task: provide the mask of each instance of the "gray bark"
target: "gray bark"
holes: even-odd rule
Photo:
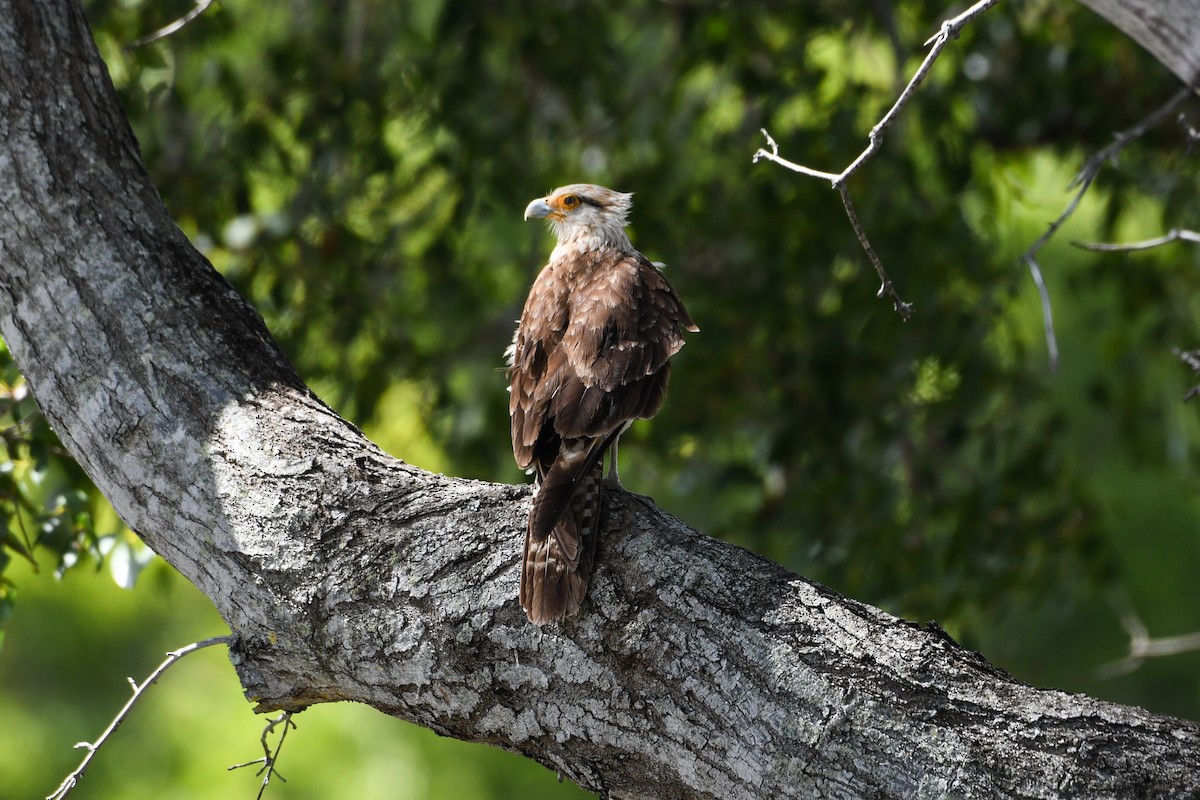
[[[1079,0],[1085,5],[1106,19],[1139,44],[1189,86],[1195,87],[1200,76],[1200,4],[1194,0]]]
[[[425,473],[383,453],[307,391],[254,312],[186,241],[152,188],[78,5],[68,0],[0,0],[0,330],[55,430],[127,523],[211,599],[237,638],[231,657],[248,696],[264,710],[352,699],[448,735],[520,752],[607,796],[648,798],[1193,796],[1200,792],[1200,726],[1145,711],[1024,685],[953,642],[935,626],[919,627],[825,589],[748,552],[696,533],[637,495],[606,495],[606,525],[593,589],[580,619],[544,630],[528,625],[514,598],[529,488],[473,482]]]

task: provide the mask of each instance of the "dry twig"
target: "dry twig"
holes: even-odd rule
[[[1175,655],[1200,650],[1200,632],[1161,638],[1151,638],[1146,627],[1138,615],[1131,610],[1127,609],[1120,614],[1122,624],[1130,638],[1128,654],[1124,658],[1101,667],[1097,671],[1097,676],[1104,678],[1113,678],[1133,672],[1148,658]]]
[[[200,641],[168,653],[166,659],[140,685],[131,678],[127,679],[133,690],[132,696],[113,719],[95,743],[80,742],[75,745],[75,749],[86,749],[87,753],[77,768],[65,778],[56,790],[46,800],[62,800],[75,788],[94,756],[125,719],[135,704],[141,697],[147,688],[154,684],[166,670],[185,656],[200,649],[220,644],[229,645],[232,640],[232,636],[221,636]]]
[[[258,764],[264,764],[255,774],[264,776],[256,800],[261,800],[268,784],[273,776],[286,783],[286,779],[278,772],[275,765],[289,729],[298,727],[292,719],[293,712],[285,711],[274,719],[269,720],[260,737],[260,741],[264,755],[257,759],[228,767],[228,771],[239,769]],[[268,736],[281,724],[284,726],[273,752],[267,741]]]
[[[170,36],[180,30],[207,10],[212,4],[214,0],[196,0],[195,7],[182,17],[158,30],[127,45],[126,49],[130,50]]]
[[[1050,224],[1046,232],[1030,246],[1020,259],[1027,265],[1038,289],[1043,309],[1043,319],[1051,371],[1056,371],[1058,364],[1058,350],[1052,317],[1050,299],[1035,255],[1047,243],[1070,216],[1075,212],[1083,197],[1105,163],[1114,159],[1129,144],[1163,121],[1178,106],[1195,91],[1188,86],[1177,92],[1162,106],[1152,112],[1132,128],[1114,135],[1114,141],[1088,158],[1083,167],[1067,188],[1078,190],[1063,212]]]
[[[1200,374],[1200,350],[1183,351],[1173,347],[1172,353],[1187,365],[1195,373]],[[1185,403],[1200,394],[1200,385],[1195,385],[1186,392],[1183,399]]]
[[[1143,241],[1127,243],[1092,243],[1076,241],[1071,242],[1075,246],[1087,250],[1103,252],[1122,252],[1137,251],[1155,248],[1176,241],[1184,241],[1194,243],[1200,243],[1200,232],[1183,229],[1173,229],[1163,236]]]
[[[814,169],[791,161],[780,156],[778,145],[766,130],[762,130],[768,149],[761,148],[753,155],[753,162],[767,160],[803,175],[829,181],[832,187],[838,190],[856,236],[870,259],[881,281],[878,297],[887,296],[892,300],[895,309],[906,322],[912,316],[912,304],[905,301],[898,295],[878,256],[870,244],[853,208],[845,182],[881,148],[884,134],[912,98],[949,41],[958,37],[960,30],[980,14],[999,2],[999,0],[981,0],[959,15],[943,22],[938,33],[924,43],[932,46],[924,60],[890,109],[869,132],[867,147],[840,173],[832,173]]]

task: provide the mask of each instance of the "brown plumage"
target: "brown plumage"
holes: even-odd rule
[[[633,247],[624,231],[632,196],[594,185],[578,184],[563,187],[527,205],[524,218],[545,218],[551,223],[559,242],[531,288],[509,354],[510,410],[513,453],[519,466],[536,473],[537,487],[526,533],[519,600],[531,622],[542,625],[577,613],[586,592],[594,561],[601,511],[600,487],[603,456],[611,450],[609,480],[617,486],[616,441],[634,419],[653,417],[665,397],[670,370],[669,359],[684,345],[682,331],[698,331],[677,295],[659,269]]]

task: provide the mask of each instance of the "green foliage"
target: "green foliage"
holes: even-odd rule
[[[225,0],[170,39],[128,52],[123,45],[185,12],[191,3],[94,2],[87,9],[157,187],[190,238],[256,307],[316,392],[398,455],[427,468],[491,480],[522,481],[509,453],[501,357],[528,286],[551,246],[548,234],[519,220],[526,202],[556,185],[583,179],[637,192],[632,236],[651,258],[662,261],[702,330],[679,355],[666,408],[622,439],[624,478],[699,529],[743,544],[850,595],[917,619],[931,618],[1020,677],[1197,718],[1197,656],[1161,660],[1117,681],[1099,682],[1091,670],[1124,652],[1112,597],[1135,608],[1157,636],[1200,629],[1196,410],[1180,402],[1190,378],[1169,349],[1196,347],[1200,252],[1181,245],[1129,256],[1075,251],[1070,239],[1146,238],[1199,219],[1194,168],[1181,127],[1170,122],[1129,148],[1040,257],[1053,301],[1063,367],[1047,371],[1039,299],[1018,257],[1071,199],[1065,187],[1086,156],[1167,99],[1176,82],[1133,44],[1078,4],[1033,3],[990,10],[950,46],[875,158],[850,184],[861,220],[915,316],[907,325],[875,296],[876,280],[828,186],[749,159],[767,127],[789,157],[828,170],[848,163],[914,68],[946,8],[923,0],[877,5],[664,3],[254,3]],[[41,543],[61,561],[69,553],[100,554],[94,519],[108,513],[36,418],[5,439],[11,465],[0,472],[1,559],[23,560]],[[510,788],[472,786],[459,794],[506,796]],[[33,412],[27,401],[7,401],[15,422]],[[9,611],[13,585],[0,583],[0,618]]]
[[[60,577],[87,555],[97,558],[104,552],[114,552],[118,558],[134,554],[143,561],[144,546],[127,532],[99,534],[106,525],[115,527],[116,517],[103,503],[77,464],[66,453],[40,414],[26,384],[5,348],[0,347],[0,417],[8,423],[0,431],[0,570],[0,626],[11,616],[18,587],[7,573],[15,558],[37,571],[39,567],[38,552],[50,553],[53,573]],[[134,560],[123,563],[124,574],[131,578]],[[97,512],[103,523],[96,523]]]

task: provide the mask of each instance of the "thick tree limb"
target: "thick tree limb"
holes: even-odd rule
[[[1200,6],[1193,0],[1079,0],[1086,6],[1103,17],[1143,47],[1161,63],[1174,73],[1186,86],[1195,86],[1200,80]]]
[[[0,329],[52,425],[126,521],[214,601],[236,638],[230,654],[248,695],[263,709],[297,710],[318,702],[353,699],[449,735],[521,752],[592,789],[623,798],[1188,796],[1200,791],[1200,726],[1135,709],[1023,685],[956,645],[938,629],[916,626],[845,598],[747,552],[695,533],[635,495],[610,496],[600,564],[584,617],[562,628],[529,626],[516,602],[517,563],[529,489],[452,479],[419,471],[380,451],[307,391],[256,315],[191,247],[169,218],[148,179],[78,6],[68,0],[0,0]]]

